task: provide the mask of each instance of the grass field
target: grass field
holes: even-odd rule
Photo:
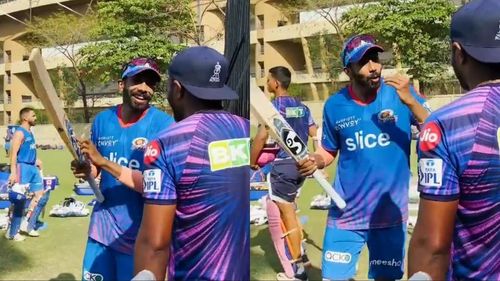
[[[42,220],[48,223],[48,228],[40,232],[41,236],[37,238],[28,238],[24,241],[20,242],[9,241],[4,238],[4,231],[0,232],[0,280],[81,280],[81,267],[88,227],[89,217],[71,218],[62,218],[48,217],[51,207],[73,193],[74,179],[69,168],[71,156],[67,151],[39,151],[39,157],[44,162],[44,175],[58,175],[61,184],[58,189],[52,192],[46,209],[46,213]],[[88,196],[78,196],[77,200],[87,203],[92,199]],[[0,162],[7,163],[3,150],[0,154]]]

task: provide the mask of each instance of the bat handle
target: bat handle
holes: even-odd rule
[[[94,178],[95,177],[89,176],[88,177],[87,175],[86,180],[89,184],[91,187],[93,191],[97,201],[101,203],[103,202],[105,198],[104,197],[101,191]]]
[[[329,183],[321,172],[320,170],[316,170],[313,174],[313,177],[319,182],[321,186],[331,199],[332,199],[339,209],[343,209],[346,207],[346,203],[340,196],[333,188],[330,183]]]

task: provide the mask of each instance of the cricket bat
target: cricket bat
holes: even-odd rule
[[[67,117],[62,103],[57,94],[43,61],[40,50],[39,48],[33,49],[29,58],[29,65],[32,77],[36,95],[40,100],[62,139],[75,160],[82,162],[86,161],[85,157],[81,152],[72,126]],[[90,176],[86,178],[95,195],[98,202],[103,202],[104,198],[94,178]]]
[[[304,141],[302,141],[292,128],[275,108],[259,87],[257,85],[255,78],[252,78],[251,85],[251,91],[250,100],[252,112],[253,112],[261,124],[265,125],[269,128],[268,132],[278,143],[294,160],[299,161],[308,157],[309,153],[307,146]],[[328,195],[340,209],[344,209],[346,205],[345,201],[338,194],[327,180],[320,170],[316,170],[312,175]]]

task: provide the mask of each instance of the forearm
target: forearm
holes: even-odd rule
[[[317,150],[315,152],[316,163],[318,167],[318,169],[323,169],[331,164],[335,158],[334,152],[332,155],[332,153],[324,149],[320,146],[319,146]]]
[[[10,169],[10,173],[13,174],[17,173],[17,153],[13,153],[11,154]]]
[[[107,160],[105,160],[102,164],[101,168],[113,175],[116,179],[132,189],[140,193],[143,193],[143,186],[142,181],[143,179],[141,171],[131,169],[127,167],[122,166],[114,162]]]
[[[169,254],[169,248],[157,248],[146,239],[139,237],[136,242],[136,246],[134,258],[134,270],[136,274],[145,269],[151,271],[155,276],[157,280],[165,280],[166,271]]]
[[[440,250],[432,247],[425,237],[415,237],[411,240],[408,259],[408,276],[410,277],[417,272],[421,271],[430,275],[433,280],[445,280],[446,274],[448,270],[450,258],[450,250]]]
[[[429,112],[415,99],[414,99],[408,104],[407,105],[408,107],[419,124],[423,124],[429,115]]]
[[[250,163],[251,165],[255,165],[261,152],[264,147],[265,143],[265,139],[257,138],[255,138],[252,144],[251,151],[251,156]]]

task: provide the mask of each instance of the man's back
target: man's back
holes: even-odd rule
[[[500,148],[500,84],[491,84],[478,87],[460,99],[432,114],[422,133],[419,154],[419,188],[423,198],[440,201],[459,200],[455,223],[451,275],[455,279],[500,280],[500,216]]]
[[[176,215],[172,237],[172,248],[169,270],[169,279],[210,280],[245,280],[249,278],[249,230],[248,226],[249,218],[249,176],[248,172],[249,154],[249,121],[226,112],[214,111],[197,113],[172,126],[151,144],[155,152],[146,153],[145,162],[153,165],[144,172],[146,185],[145,192],[146,203],[157,204],[176,204]],[[159,167],[162,174],[161,187],[154,180]]]

